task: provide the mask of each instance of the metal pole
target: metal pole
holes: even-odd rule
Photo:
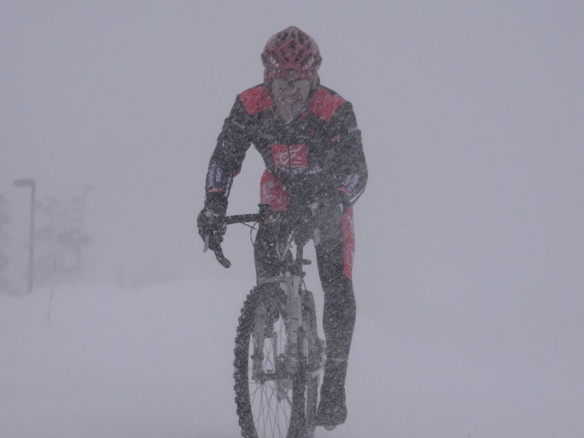
[[[29,259],[29,269],[28,288],[28,292],[32,293],[33,289],[34,277],[34,258],[35,236],[35,214],[36,192],[36,183],[32,180],[31,193],[30,223],[30,236]]]
[[[14,185],[17,187],[31,187],[31,195],[30,218],[29,243],[29,255],[28,278],[28,293],[32,293],[34,278],[34,240],[35,218],[36,187],[36,182],[29,178],[14,181]]]

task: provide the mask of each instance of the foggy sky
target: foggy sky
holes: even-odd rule
[[[264,2],[102,1],[70,2],[1,1],[0,5],[0,193],[11,201],[14,234],[10,249],[14,263],[25,259],[27,195],[11,185],[15,178],[36,178],[39,196],[72,197],[84,184],[96,185],[88,200],[87,227],[93,239],[88,256],[88,279],[110,283],[121,269],[137,275],[159,269],[174,277],[218,276],[227,274],[203,250],[196,232],[196,214],[202,206],[205,171],[217,137],[237,93],[262,81],[260,53],[268,37],[293,24],[315,37],[323,55],[321,81],[353,103],[361,131],[370,173],[369,186],[356,208],[357,246],[355,284],[360,312],[383,315],[392,336],[465,352],[476,361],[530,365],[524,370],[562,388],[583,378],[584,200],[583,192],[584,6],[580,1],[410,2],[295,2],[289,5]],[[253,212],[259,196],[257,188],[262,164],[252,148],[236,181],[229,206],[231,212]],[[234,236],[226,242],[226,253],[239,256],[229,275],[253,279],[247,236]],[[568,402],[583,401],[582,383],[576,383]]]

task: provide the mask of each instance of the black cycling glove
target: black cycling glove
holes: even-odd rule
[[[208,245],[211,250],[215,250],[223,240],[223,236],[226,231],[226,227],[225,218],[227,206],[227,200],[222,193],[209,193],[205,201],[205,206],[199,214],[197,219],[198,231],[200,236]]]

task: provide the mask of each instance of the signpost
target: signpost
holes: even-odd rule
[[[33,179],[27,178],[25,179],[19,179],[14,181],[14,185],[17,187],[30,187],[31,189],[30,221],[29,248],[28,284],[28,293],[32,293],[34,276],[34,241],[35,219],[35,207],[36,187],[36,183]]]

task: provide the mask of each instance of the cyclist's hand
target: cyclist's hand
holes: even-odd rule
[[[339,219],[344,213],[348,207],[348,203],[345,194],[340,190],[336,190],[336,191],[321,197],[314,203],[313,203],[311,208],[313,215],[317,218],[316,223],[332,221]]]
[[[205,206],[199,214],[197,219],[198,231],[202,239],[207,243],[209,248],[214,251],[218,248],[223,239],[226,230],[225,215],[227,206],[227,202],[225,198],[222,194],[212,194],[214,193],[208,195],[205,202]]]
[[[329,196],[322,197],[311,205],[311,209],[313,217],[313,227],[315,231],[315,243],[317,244],[323,240],[327,240],[335,230],[340,230],[340,223],[343,215],[348,207],[344,193],[340,191],[331,193]]]

